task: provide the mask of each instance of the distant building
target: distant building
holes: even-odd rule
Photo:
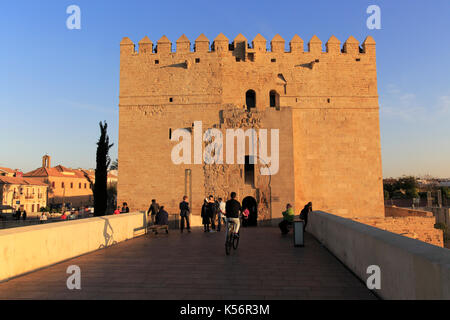
[[[24,174],[24,177],[38,179],[49,186],[48,197],[48,204],[71,204],[72,207],[76,207],[89,206],[93,205],[93,194],[92,190],[94,182],[91,176],[84,171],[79,169],[72,169],[59,165],[55,167],[51,167],[50,164],[51,158],[46,154],[42,159],[42,167]]]
[[[17,169],[12,169],[4,167],[0,167],[0,176],[18,177],[20,177],[22,176],[22,172]]]
[[[27,178],[7,176],[0,176],[0,192],[1,208],[14,208],[15,211],[20,208],[28,213],[40,212],[40,208],[47,206],[47,197],[48,185],[35,178]]]

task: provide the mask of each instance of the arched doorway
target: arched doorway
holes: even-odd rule
[[[248,209],[250,213],[248,218],[247,220],[243,220],[243,225],[244,227],[251,226],[257,226],[258,207],[257,202],[255,198],[251,196],[247,196],[249,197],[244,198],[242,202],[242,210]]]
[[[246,106],[248,111],[250,111],[251,108],[255,108],[256,106],[256,94],[254,90],[248,90],[246,93]]]

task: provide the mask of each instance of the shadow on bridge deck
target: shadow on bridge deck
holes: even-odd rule
[[[277,228],[242,228],[240,247],[229,256],[224,255],[224,232],[206,234],[198,229],[189,234],[173,230],[168,234],[148,235],[138,238],[61,263],[0,284],[0,299],[194,299],[291,299],[377,299],[374,295],[348,270],[310,235],[306,234],[304,248],[297,248],[293,246],[292,234],[283,238]],[[81,269],[81,290],[67,290],[66,281],[69,276],[65,271],[69,265],[78,265]]]

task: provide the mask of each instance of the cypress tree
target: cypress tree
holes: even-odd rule
[[[94,196],[94,216],[102,216],[106,214],[107,204],[107,175],[108,169],[110,165],[111,160],[108,154],[110,148],[114,145],[109,143],[109,138],[107,134],[107,124],[105,120],[103,125],[102,122],[99,123],[100,127],[101,134],[97,144],[96,160],[95,181],[93,194]]]

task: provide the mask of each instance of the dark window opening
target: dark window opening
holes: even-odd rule
[[[236,57],[236,62],[240,62],[242,60],[238,57]]]
[[[254,53],[248,53],[248,57],[249,61],[254,62]]]
[[[276,62],[276,59],[271,59],[272,64],[273,63]]]
[[[169,140],[171,140],[172,136],[172,130],[173,129],[169,128]]]
[[[360,60],[360,58],[356,58],[356,61],[359,62]]]
[[[331,100],[330,99],[329,97],[327,100],[327,101],[329,104]]]
[[[252,185],[254,184],[254,163],[250,163],[250,156],[246,155],[245,158],[244,172],[245,184]]]
[[[247,110],[250,110],[250,108],[255,108],[256,104],[256,96],[255,91],[251,90],[248,90],[246,93],[246,102]]]
[[[173,102],[173,98],[171,98],[173,97],[169,98],[169,102]]]
[[[159,64],[159,60],[155,60],[155,64]]]
[[[318,63],[321,61],[318,59],[316,59],[315,62]]]
[[[200,58],[196,58],[195,61],[195,63],[200,63]]]
[[[279,108],[279,97],[278,93],[274,90],[271,90],[269,94],[270,98],[270,107],[274,107]]]

